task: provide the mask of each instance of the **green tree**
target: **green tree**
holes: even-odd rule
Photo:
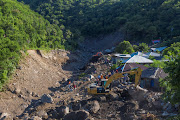
[[[140,43],[139,46],[135,45],[133,45],[133,48],[135,51],[148,52],[149,48],[150,49],[146,43]]]
[[[152,64],[149,66],[154,67],[164,68],[166,66],[165,62],[157,60],[154,59]]]
[[[138,50],[144,52],[148,52],[149,48],[150,49],[146,43],[140,43],[138,47]]]
[[[165,73],[166,71],[169,75],[166,79],[162,80],[161,79],[161,84],[166,90],[165,95],[164,93],[164,98],[167,100],[171,101],[171,103],[179,103],[180,101],[180,74],[179,75],[180,71],[180,54],[178,54],[173,60],[172,57],[169,57],[169,59],[170,61],[166,63],[165,69]]]
[[[174,57],[180,52],[180,42],[175,43],[171,44],[171,46],[167,48],[163,51],[163,55],[166,55]]]
[[[115,51],[119,53],[126,54],[130,54],[134,52],[134,50],[132,46],[129,41],[124,41],[120,43],[119,44],[116,48]]]
[[[134,52],[135,50],[136,52],[139,51],[139,47],[137,45],[133,45]]]

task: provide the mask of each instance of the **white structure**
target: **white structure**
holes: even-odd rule
[[[147,57],[151,56],[156,57],[160,57],[161,55],[161,54],[153,52],[149,52],[145,54],[149,56]]]
[[[153,63],[153,61],[144,57],[138,55],[134,55],[134,56],[125,61],[121,62],[124,63],[136,63],[145,64],[149,64]]]
[[[114,53],[112,57],[113,59],[113,63],[117,63],[118,61],[122,61],[122,62],[127,60],[132,57],[131,56],[130,54],[121,54],[115,53],[115,55]]]
[[[131,58],[132,57],[135,55],[137,55],[148,58],[148,55],[145,54],[141,52],[135,52],[131,54]]]

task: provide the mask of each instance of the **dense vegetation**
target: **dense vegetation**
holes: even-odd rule
[[[130,40],[135,42],[138,41],[149,42],[153,39],[157,39],[161,38],[162,40],[166,40],[179,36],[180,32],[179,28],[180,26],[180,4],[179,0],[119,0],[45,0],[17,0],[19,1],[23,1],[31,6],[32,10],[33,9],[42,15],[52,23],[58,25],[62,27],[69,28],[74,34],[72,35],[78,39],[80,35],[85,36],[96,36],[100,34],[106,34],[114,31],[121,28],[124,32],[125,36],[125,40]]]
[[[19,60],[21,56],[21,52],[19,51],[23,51],[28,48],[32,49],[43,48],[65,48],[64,45],[68,43],[64,40],[69,36],[63,36],[63,32],[59,27],[55,25],[51,25],[50,23],[37,13],[36,13],[29,9],[29,7],[24,5],[20,3],[15,0],[1,0],[0,3],[0,89],[5,82],[15,69],[17,67]]]
[[[133,47],[129,41],[124,41],[120,43],[119,42],[119,46],[118,44],[115,50],[117,52],[123,54],[130,54],[134,52],[134,51]]]
[[[124,41],[122,42],[121,42],[116,46],[115,51],[116,52],[123,54],[132,54],[134,52],[138,52],[139,51],[144,53],[145,52],[149,52],[150,47],[149,49],[148,44],[144,43],[139,43],[139,45],[133,45],[128,41]]]
[[[172,57],[169,57],[169,60],[171,61],[167,62],[166,61],[166,65],[165,68],[164,68],[167,73],[169,73],[169,75],[166,79],[161,81],[163,87],[166,88],[166,91],[164,95],[165,95],[165,99],[171,102],[172,103],[176,104],[180,102],[180,76],[179,72],[180,74],[180,54],[177,54],[175,58],[172,59]]]
[[[165,79],[161,81],[162,86],[164,87],[166,91],[164,95],[165,96],[164,98],[172,103],[176,104],[180,102],[180,87],[179,89],[180,83],[180,73],[179,75],[180,71],[180,42],[175,43],[171,44],[171,46],[167,48],[163,51],[163,56],[164,54],[165,58],[169,60],[169,62],[165,62],[164,64],[164,68],[165,72],[169,73],[169,76]]]

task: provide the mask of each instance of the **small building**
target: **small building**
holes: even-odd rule
[[[131,56],[130,54],[120,54],[116,53],[112,55],[112,60],[114,65],[115,64],[119,61],[123,61],[122,62],[127,60],[132,57]]]
[[[162,68],[158,68],[152,67],[147,69],[143,71],[142,72],[140,86],[143,88],[150,89],[154,90],[159,91],[161,90],[159,80],[161,78],[163,79],[168,76],[168,74],[164,72]]]
[[[145,54],[149,57],[151,56],[156,57],[160,57],[161,55],[161,54],[154,52],[149,52]]]
[[[133,63],[146,64],[152,64],[153,62],[153,61],[149,59],[138,55],[134,55],[134,56],[125,61],[121,62],[124,63]]]
[[[163,46],[165,47],[153,48],[151,48],[152,53],[153,52],[157,52],[158,50],[161,54],[166,47],[167,49],[167,46]]]
[[[147,55],[143,53],[138,51],[139,52],[135,52],[131,54],[131,58],[132,57],[135,55],[137,55],[148,58],[148,55]]]

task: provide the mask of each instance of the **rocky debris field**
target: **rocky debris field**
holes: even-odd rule
[[[101,57],[98,61],[94,63],[90,63],[85,67],[84,71],[78,70],[76,66],[82,67],[80,63],[84,63],[79,59],[79,55],[73,54],[71,58],[67,56],[71,54],[66,51],[53,51],[49,53],[45,53],[42,51],[36,51],[32,50],[28,51],[29,57],[24,60],[21,64],[21,68],[17,71],[9,85],[6,88],[5,92],[1,92],[0,95],[1,100],[0,105],[0,119],[5,120],[20,120],[61,120],[59,119],[68,120],[163,120],[171,116],[178,114],[178,109],[179,105],[174,106],[169,103],[165,103],[161,98],[162,93],[149,91],[140,87],[135,88],[133,84],[123,84],[118,80],[114,80],[112,84],[112,90],[109,95],[89,95],[87,92],[87,88],[89,84],[96,81],[98,75],[103,74],[103,75],[107,74],[110,68],[109,64],[105,62],[106,56]],[[70,88],[68,84],[70,82],[76,81],[77,89]]]

